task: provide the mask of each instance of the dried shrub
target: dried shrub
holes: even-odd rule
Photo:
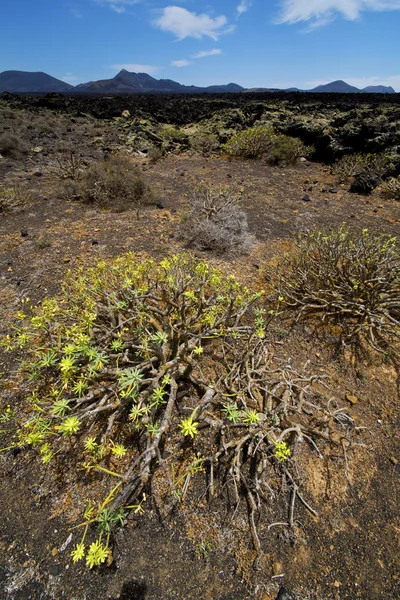
[[[68,150],[63,154],[56,155],[55,159],[48,169],[50,175],[59,180],[76,180],[80,178],[85,167],[85,161],[72,150]]]
[[[384,193],[389,197],[398,200],[400,200],[400,176],[396,178],[394,177],[393,177],[384,182],[382,188]]]
[[[359,345],[364,339],[375,349],[383,348],[385,336],[398,336],[400,331],[400,254],[396,238],[371,232],[367,229],[357,232],[343,225],[337,232],[327,232],[315,231],[302,235],[298,241],[296,255],[285,260],[281,270],[278,292],[281,306],[296,313],[296,320],[316,319],[326,324],[334,325],[340,333],[340,339],[343,344]]]
[[[313,516],[317,514],[308,501],[307,477],[302,467],[302,458],[319,460],[334,447],[337,460],[355,428],[353,419],[332,399],[328,401],[313,383],[321,378],[275,361],[268,348],[263,310],[257,304],[262,293],[254,293],[204,262],[198,262],[185,255],[170,257],[157,264],[152,260],[137,262],[131,254],[70,274],[59,297],[45,300],[38,308],[26,304],[12,338],[8,336],[3,345],[26,353],[21,375],[26,378],[26,413],[17,426],[14,447],[25,446],[41,460],[45,478],[53,465],[58,483],[61,475],[66,492],[78,500],[75,510],[90,499],[85,514],[87,528],[71,553],[74,562],[84,559],[90,568],[107,561],[111,554],[110,535],[117,525],[123,525],[129,508],[139,516],[147,507],[146,498],[164,514],[169,515],[173,507],[198,502],[200,488],[212,500],[219,495],[227,509],[249,525],[247,532],[259,558],[263,550],[261,540],[273,525],[293,529],[298,526],[296,507],[301,503]],[[98,525],[96,534],[90,523]]]
[[[239,132],[233,135],[224,147],[224,151],[231,155],[246,158],[259,158],[266,154],[271,147],[276,137],[276,134],[272,126],[266,125],[258,126]]]
[[[132,165],[131,159],[127,156],[122,154],[112,155],[106,160],[91,164],[88,168],[81,172],[77,171],[78,178],[65,180],[61,185],[60,190],[61,195],[68,199],[73,199],[115,210],[124,210],[134,207],[138,208],[143,204],[152,200],[152,195],[149,187],[145,182],[140,171]]]
[[[248,231],[247,215],[239,206],[239,196],[229,187],[203,187],[196,190],[193,195],[189,212],[183,217],[180,227],[180,234],[185,243],[189,247],[205,250],[211,250],[219,253],[236,252],[246,252],[251,245],[252,241]]]
[[[3,133],[0,137],[0,154],[6,157],[15,159],[19,159],[28,153],[28,147],[24,140],[16,135],[8,133]]]

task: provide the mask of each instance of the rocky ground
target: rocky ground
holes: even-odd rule
[[[215,135],[221,143],[226,132],[269,119],[284,132],[295,132],[327,159],[349,150],[387,150],[395,157],[400,141],[396,115],[400,109],[382,99],[380,106],[341,99],[335,105],[312,98],[297,107],[291,98],[266,99],[255,97],[237,102],[227,98],[168,100],[175,109],[170,113],[159,97],[146,98],[141,106],[138,99],[71,99],[51,96],[43,98],[2,98],[0,133],[13,133],[22,140],[17,153],[0,157],[0,187],[11,191],[0,215],[0,309],[2,334],[8,331],[13,313],[27,296],[35,303],[58,293],[66,271],[132,250],[139,259],[149,255],[158,259],[183,248],[177,232],[180,219],[189,208],[195,187],[205,184],[227,184],[238,191],[255,242],[248,255],[227,256],[202,251],[201,256],[257,290],[268,285],[268,272],[300,232],[315,227],[336,227],[344,222],[395,235],[399,233],[400,204],[386,197],[379,186],[368,197],[348,192],[351,180],[337,181],[328,164],[308,160],[286,167],[269,166],[261,161],[243,161],[216,154],[202,155],[191,148],[190,137],[200,132]],[[271,352],[300,366],[308,360],[312,370],[329,375],[329,391],[346,406],[351,417],[371,431],[348,455],[347,477],[343,457],[332,453],[307,465],[307,497],[319,516],[300,507],[295,531],[265,528],[262,544],[264,554],[258,570],[254,570],[251,538],[244,544],[240,520],[221,523],[222,506],[216,502],[208,508],[190,504],[163,520],[152,503],[141,517],[133,516],[116,537],[112,565],[91,570],[73,564],[69,555],[79,517],[66,500],[68,493],[62,474],[50,479],[33,452],[17,448],[0,453],[1,496],[0,537],[0,596],[8,600],[38,599],[113,600],[155,599],[272,600],[289,600],[395,599],[400,596],[399,445],[398,376],[395,365],[376,353],[367,354],[355,370],[347,352],[337,356],[325,337],[311,329],[279,321],[270,325]],[[71,148],[87,165],[118,149],[129,150],[134,164],[154,191],[153,203],[142,208],[115,212],[58,197],[57,157],[66,157]],[[11,403],[17,414],[24,401],[24,391],[16,383],[14,358],[1,352],[1,415]],[[147,151],[160,143],[168,153],[156,162],[148,160]],[[12,426],[6,421],[0,423],[1,447],[10,440]],[[175,130],[179,124],[181,133],[164,134],[167,126]]]

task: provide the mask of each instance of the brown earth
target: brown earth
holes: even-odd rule
[[[259,570],[253,570],[251,542],[243,544],[239,523],[229,522],[221,529],[216,514],[224,509],[217,503],[209,507],[193,504],[163,520],[151,505],[140,518],[134,516],[116,536],[113,565],[92,570],[72,564],[69,554],[72,545],[64,546],[77,522],[65,508],[63,482],[52,488],[32,452],[16,449],[0,454],[1,496],[0,537],[0,597],[9,600],[97,600],[116,599],[134,600],[211,599],[216,600],[275,599],[282,585],[290,591],[291,597],[306,600],[395,599],[400,597],[399,440],[398,382],[395,367],[376,354],[367,355],[356,371],[345,353],[334,359],[332,347],[309,327],[291,327],[284,321],[271,325],[271,350],[278,356],[292,359],[296,366],[309,360],[311,369],[329,374],[331,392],[342,402],[349,393],[358,400],[353,406],[347,401],[349,414],[372,433],[348,454],[347,478],[343,457],[332,453],[322,461],[306,464],[309,503],[319,512],[317,518],[301,507],[294,532],[273,527],[262,540],[264,554]],[[0,311],[3,334],[8,330],[11,314],[27,296],[35,303],[59,291],[65,271],[131,250],[139,259],[148,255],[159,258],[183,248],[177,236],[178,220],[189,205],[193,189],[202,183],[228,184],[239,190],[256,243],[249,255],[231,257],[200,254],[258,290],[267,283],[268,264],[277,261],[298,232],[315,227],[336,227],[343,222],[393,234],[399,234],[400,204],[384,197],[378,187],[368,198],[348,193],[348,184],[337,185],[327,167],[307,161],[288,168],[271,167],[259,161],[239,161],[217,156],[203,157],[188,153],[168,156],[153,165],[143,158],[133,157],[131,161],[140,168],[164,208],[143,207],[138,220],[135,209],[117,213],[56,198],[55,183],[46,173],[57,142],[48,132],[38,137],[37,117],[20,112],[18,118],[24,122],[35,121],[29,146],[43,146],[44,150],[16,159],[0,158],[0,183],[7,187],[19,182],[29,193],[29,200],[0,216]],[[80,148],[88,161],[98,159],[102,152],[92,144],[96,133],[111,144],[118,144],[118,135],[112,122],[93,123],[87,119],[71,123],[68,116],[56,117],[57,137]],[[14,387],[15,360],[2,353],[0,367],[3,374],[0,407],[3,412],[10,403],[17,412],[24,392]],[[198,552],[204,539],[211,539],[209,552]],[[6,442],[10,425],[0,423]],[[14,130],[12,117],[5,125]]]

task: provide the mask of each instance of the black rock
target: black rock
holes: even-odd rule
[[[307,194],[303,196],[302,200],[306,202],[307,202],[311,201],[311,197]]]
[[[157,208],[160,209],[164,209],[165,207],[163,203],[161,202],[157,202],[156,205]]]
[[[286,588],[282,587],[280,589],[277,597],[276,600],[294,600],[294,597],[290,595]]]
[[[93,239],[91,243],[93,244],[91,245],[99,245],[99,241],[95,239]]]
[[[57,576],[61,574],[61,566],[59,565],[51,565],[49,569],[49,574],[53,576]]]
[[[363,172],[356,176],[350,188],[350,192],[366,195],[370,194],[380,183],[380,178],[371,174]]]
[[[21,236],[23,237],[27,237],[29,234],[27,230],[25,229],[21,229]]]
[[[328,190],[330,191],[329,192],[333,194],[336,194],[337,192],[336,188],[332,188]]]

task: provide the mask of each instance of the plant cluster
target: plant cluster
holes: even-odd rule
[[[17,208],[25,205],[29,202],[30,198],[29,193],[26,188],[18,184],[10,187],[0,186],[0,212],[6,212]]]
[[[358,231],[348,228],[344,223],[338,231],[328,232],[314,231],[306,233],[299,238],[295,254],[286,260],[281,270],[278,291],[281,306],[296,312],[296,320],[318,319],[323,323],[336,326],[339,330],[342,344],[359,344],[363,339],[376,349],[381,348],[385,336],[398,336],[400,332],[400,255],[397,239],[388,235],[382,235],[365,229]]]
[[[245,158],[263,158],[270,164],[294,164],[298,158],[311,151],[305,147],[301,140],[284,135],[276,133],[273,127],[269,125],[258,125],[235,134],[230,139],[224,146],[224,151],[233,156],[237,156]]]
[[[8,133],[4,133],[0,135],[0,154],[6,157],[15,159],[19,159],[28,153],[28,147],[24,140],[18,136],[14,134]]]
[[[400,176],[396,177],[398,178],[393,177],[384,182],[383,186],[383,190],[386,195],[396,200],[400,200]]]
[[[233,513],[247,505],[251,536],[258,555],[262,552],[259,529],[269,530],[258,517],[267,506],[270,516],[281,498],[286,498],[285,517],[275,524],[294,527],[297,502],[316,515],[306,498],[300,459],[307,453],[322,458],[325,444],[341,447],[354,428],[353,420],[332,400],[328,400],[313,385],[320,377],[295,370],[290,364],[276,365],[268,350],[266,313],[259,304],[260,297],[204,262],[198,262],[185,255],[174,256],[157,263],[150,260],[138,263],[130,254],[69,275],[61,296],[45,300],[39,308],[31,307],[27,301],[12,336],[6,336],[2,346],[26,352],[22,371],[29,380],[30,394],[26,408],[27,415],[16,435],[15,445],[32,447],[45,465],[64,460],[79,461],[88,479],[95,471],[110,491],[97,508],[90,505],[85,514],[84,535],[71,554],[75,562],[85,558],[89,568],[107,561],[110,555],[110,536],[113,528],[124,523],[129,509],[141,513],[146,496],[164,508],[186,500],[192,478],[199,477],[209,498],[223,497]],[[91,524],[97,524],[101,532],[87,549],[86,540]],[[184,447],[187,467],[182,471],[178,456]],[[164,486],[150,485],[155,477],[164,481]]]
[[[188,213],[183,217],[180,227],[180,235],[188,247],[197,248],[203,250],[212,250],[219,253],[238,252],[245,252],[251,246],[251,237],[249,233],[246,213],[240,207],[239,200],[241,196],[229,187],[210,187],[197,188],[193,195]]]
[[[272,126],[268,125],[260,125],[239,132],[233,135],[225,145],[223,149],[225,152],[231,155],[246,158],[259,158],[265,155],[272,145],[274,140],[275,140],[276,134]]]
[[[332,168],[332,173],[337,177],[338,181],[344,181],[349,177],[355,177],[363,173],[380,178],[384,176],[391,167],[391,162],[389,157],[385,153],[371,154],[354,153],[354,154],[345,155],[335,162]]]
[[[219,140],[217,135],[213,134],[197,134],[191,138],[191,147],[197,152],[203,155],[207,155],[215,152],[219,150],[220,145]]]
[[[49,173],[55,178],[61,180],[77,180],[80,178],[85,167],[85,161],[72,150],[68,150],[65,155],[57,155],[53,164],[49,168]]]
[[[96,204],[102,207],[118,210],[122,210],[134,207],[138,208],[143,204],[150,201],[152,197],[150,189],[143,179],[139,170],[133,166],[129,156],[122,154],[114,154],[106,160],[93,163],[87,168],[81,171],[81,164],[77,158],[73,165],[69,160],[67,164],[63,163],[63,176],[69,170],[72,177],[65,177],[60,187],[60,193],[64,198],[78,200],[91,204]]]

